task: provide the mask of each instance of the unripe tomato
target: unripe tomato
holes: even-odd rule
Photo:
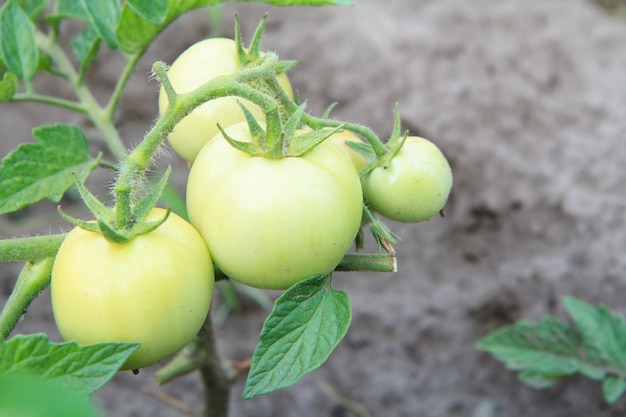
[[[171,212],[168,219],[154,231],[136,237],[124,244],[111,243],[99,234],[76,227],[65,237],[54,262],[51,281],[51,294],[54,317],[60,334],[64,340],[87,344],[102,342],[140,342],[142,347],[131,355],[122,369],[136,369],[150,365],[180,350],[196,336],[208,314],[214,283],[214,273],[211,259],[205,243],[193,226]],[[147,218],[154,221],[164,216],[164,209],[154,209]]]
[[[190,220],[207,242],[215,263],[225,274],[234,280],[254,287],[266,289],[285,289],[306,278],[330,272],[336,267],[352,244],[360,227],[362,211],[362,193],[358,175],[350,160],[338,146],[326,141],[299,157],[288,157],[281,159],[268,159],[258,156],[251,156],[232,147],[220,134],[207,143],[191,167],[187,188],[187,200]],[[251,141],[247,125],[243,123],[226,128],[228,135],[240,141]]]
[[[387,166],[377,167],[362,179],[364,197],[369,207],[387,218],[402,222],[420,222],[430,219],[442,210],[449,196],[453,182],[452,172],[448,162],[438,147],[428,140],[418,137],[408,137],[403,146]]]
[[[210,100],[198,107],[177,124],[168,139],[171,146],[179,155],[191,163],[205,143],[219,132],[217,125],[219,123],[223,128],[246,119],[236,101],[240,100],[259,120],[264,120],[264,114],[260,107],[246,100],[232,96]],[[193,44],[178,57],[168,70],[168,76],[175,90],[179,93],[185,93],[193,91],[207,82],[219,76],[233,74],[241,69],[237,54],[235,41],[227,38],[211,38]],[[292,89],[287,77],[284,73],[278,75],[277,79],[282,87],[289,96],[293,97]],[[161,88],[159,96],[159,110],[162,115],[168,107],[168,99],[165,90]]]
[[[350,158],[357,171],[360,172],[367,164],[367,159],[362,155],[348,146],[345,142],[351,142],[364,143],[357,135],[352,132],[347,130],[344,130],[333,134],[327,139],[341,146]]]

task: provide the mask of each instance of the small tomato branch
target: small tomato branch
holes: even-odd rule
[[[14,288],[0,313],[0,341],[6,339],[14,328],[22,315],[34,299],[49,285],[52,268],[54,261],[54,257],[49,257],[36,262],[27,262],[18,277]]]
[[[5,262],[10,262],[23,261],[35,263],[44,259],[55,256],[62,242],[65,238],[67,234],[58,234],[54,235],[48,235],[20,238],[0,239],[0,263]]]
[[[79,75],[76,71],[63,49],[55,42],[53,37],[48,37],[40,31],[36,31],[37,42],[42,51],[48,54],[56,64],[79,100],[79,103],[58,100],[44,99],[40,96],[28,93],[21,98],[25,99],[29,97],[38,98],[36,101],[57,105],[70,110],[78,111],[87,115],[102,134],[107,146],[116,159],[123,160],[126,155],[126,148],[117,130],[112,122],[112,114],[115,109],[107,111],[100,106],[88,88],[82,83]],[[122,78],[118,84],[120,91],[113,97],[118,97],[130,74]],[[129,72],[136,63],[137,58],[129,60],[125,72]],[[113,103],[112,107],[117,106],[117,98]]]
[[[132,217],[131,204],[132,194],[136,180],[142,177],[159,148],[178,122],[197,107],[206,102],[218,98],[228,96],[237,96],[251,101],[258,105],[262,108],[266,115],[268,135],[272,132],[279,137],[281,127],[277,103],[270,97],[241,82],[260,77],[273,76],[275,61],[267,58],[261,65],[247,69],[232,75],[217,77],[192,92],[181,94],[176,93],[169,82],[163,63],[158,62],[153,66],[153,70],[164,86],[168,94],[169,104],[167,109],[154,126],[126,159],[122,168],[119,178],[114,187],[116,199],[116,225],[121,228],[132,228]]]

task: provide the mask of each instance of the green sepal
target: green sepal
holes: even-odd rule
[[[75,184],[77,188],[82,199],[89,210],[94,216],[95,218],[103,221],[109,223],[113,223],[115,218],[115,213],[113,209],[107,207],[101,202],[87,189],[83,183],[78,180],[75,175]]]
[[[369,162],[376,160],[376,155],[374,150],[370,143],[363,142],[345,141],[344,144],[361,155]]]
[[[168,218],[171,212],[170,207],[167,207],[163,218],[156,221],[148,222],[143,222],[139,223],[133,227],[130,231],[132,235],[131,238],[140,235],[149,233],[153,231],[163,224]]]
[[[249,142],[239,141],[233,138],[227,134],[220,124],[217,125],[222,135],[228,143],[236,149],[246,153],[252,156],[259,156],[264,154],[263,150],[259,144]]]
[[[110,242],[118,244],[122,244],[127,242],[131,240],[133,236],[130,231],[122,229],[117,231],[112,225],[107,222],[97,218],[97,220],[99,231],[106,240]]]
[[[286,138],[293,138],[297,129],[301,124],[302,118],[304,114],[304,111],[306,107],[306,103],[303,103],[293,112],[284,124],[283,129],[284,134]]]
[[[259,143],[259,140],[263,139],[265,135],[265,131],[258,122],[256,118],[246,106],[242,102],[238,100],[237,103],[243,112],[249,129],[253,140]]]
[[[169,176],[171,172],[171,166],[168,167],[164,174],[159,181],[149,186],[145,195],[131,210],[133,215],[134,223],[139,224],[143,222],[160,198],[168,182]]]
[[[267,15],[266,13],[259,23],[256,29],[247,52],[247,56],[248,62],[245,64],[256,63],[261,57],[261,44],[267,19]]]
[[[78,219],[63,212],[60,207],[57,207],[57,212],[63,219],[77,227],[79,227],[85,230],[96,233],[100,233],[100,229],[96,223],[92,221],[87,221]]]
[[[342,129],[343,125],[341,125],[335,128],[327,128],[311,131],[298,136],[289,141],[289,145],[287,149],[286,156],[290,156],[295,157],[300,156],[311,150],[333,134]]]
[[[330,104],[324,112],[322,116],[323,119],[328,119],[330,118],[330,114],[334,108],[338,105],[338,102],[334,102]]]
[[[363,207],[363,214],[370,224],[370,230],[377,244],[378,253],[381,253],[383,249],[390,254],[394,252],[392,246],[400,241],[400,239],[394,232],[389,229],[385,223],[375,218],[373,214],[365,204]]]
[[[296,67],[298,62],[295,60],[285,60],[283,61],[279,61],[277,62],[275,67],[275,71],[277,75],[283,73],[284,73]]]

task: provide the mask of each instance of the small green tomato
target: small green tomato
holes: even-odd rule
[[[438,214],[443,208],[450,194],[453,182],[453,175],[448,162],[443,154],[436,145],[426,139],[419,137],[408,137],[402,147],[386,166],[377,167],[362,179],[363,190],[365,201],[371,209],[392,220],[415,223],[427,220]]]

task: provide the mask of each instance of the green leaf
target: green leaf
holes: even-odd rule
[[[607,402],[613,403],[626,392],[626,322],[623,317],[614,314],[604,305],[595,307],[573,297],[565,297],[563,301],[575,327],[571,327],[549,316],[544,318],[537,324],[526,321],[521,321],[494,331],[476,344],[477,349],[487,351],[505,363],[509,369],[521,371],[519,377],[521,381],[537,388],[552,386],[557,380],[565,376],[579,373],[593,380],[602,381],[604,395]]]
[[[17,76],[10,72],[5,73],[3,78],[0,82],[0,102],[7,102],[11,100],[15,93],[17,89],[19,84],[19,80]]]
[[[488,335],[475,345],[478,350],[487,351],[505,363],[510,370],[522,370],[528,372],[523,379],[530,380],[552,380],[556,377],[561,377],[578,373],[583,367],[583,359],[580,352],[581,340],[577,332],[564,323],[554,318],[548,316],[535,323],[523,320],[512,325],[501,328]],[[599,368],[599,372],[604,373]]]
[[[57,13],[62,17],[66,18],[70,18],[88,20],[89,16],[83,5],[82,0],[59,0],[59,5]]]
[[[111,49],[119,49],[119,43],[115,31],[120,19],[121,7],[118,0],[100,0],[96,1],[90,0],[82,0],[82,5],[95,29],[98,34]]]
[[[8,69],[26,81],[30,81],[36,72],[39,58],[38,50],[35,39],[35,28],[29,17],[15,1],[9,1],[0,10],[0,47],[4,63]]]
[[[81,130],[77,126],[57,124],[48,126],[43,126],[33,129],[33,135],[37,143],[24,143],[4,158],[0,167],[0,214],[14,211],[45,198],[58,203],[65,191],[74,184],[73,172],[80,182],[84,182],[89,172],[96,168],[99,162],[99,158],[92,158],[89,154],[87,140]]]
[[[154,24],[162,24],[165,18],[168,10],[168,0],[127,0],[127,2],[137,14],[147,21]]]
[[[602,305],[597,308],[572,297],[564,297],[564,303],[567,310],[582,337],[584,348],[590,361],[608,364],[626,373],[626,323],[623,318],[612,314],[606,306]]]
[[[87,24],[81,33],[72,39],[70,43],[71,48],[74,55],[81,67],[81,73],[91,66],[97,55],[100,44],[100,39],[96,30],[92,24]]]
[[[43,11],[49,0],[17,0],[17,2],[21,7],[27,14],[34,23],[39,17]]]
[[[273,310],[266,320],[260,335],[260,342],[254,353],[250,370],[243,395],[244,400],[275,391],[292,385],[306,374],[316,369],[323,364],[346,333],[351,320],[351,308],[347,294],[332,288],[330,276],[319,276],[307,279],[295,285],[276,300]]]
[[[30,335],[18,335],[0,344],[0,375],[36,375],[46,380],[50,380],[62,387],[88,396],[92,394],[110,380],[133,352],[139,348],[140,344],[136,343],[102,343],[90,345],[79,345],[73,342],[62,343],[58,344],[50,342],[45,334],[32,334]]]
[[[277,6],[325,6],[329,5],[342,6],[351,6],[355,3],[351,0],[260,0],[260,2],[271,4]],[[248,2],[254,0],[236,0],[234,1]]]
[[[608,404],[614,404],[626,391],[626,381],[623,377],[621,378],[611,377],[604,380],[602,387],[604,397]]]
[[[50,416],[77,417],[98,417],[102,416],[98,409],[92,404],[89,398],[57,385],[52,381],[47,381],[37,377],[9,375],[0,375],[0,415],[6,417],[46,417]]]

